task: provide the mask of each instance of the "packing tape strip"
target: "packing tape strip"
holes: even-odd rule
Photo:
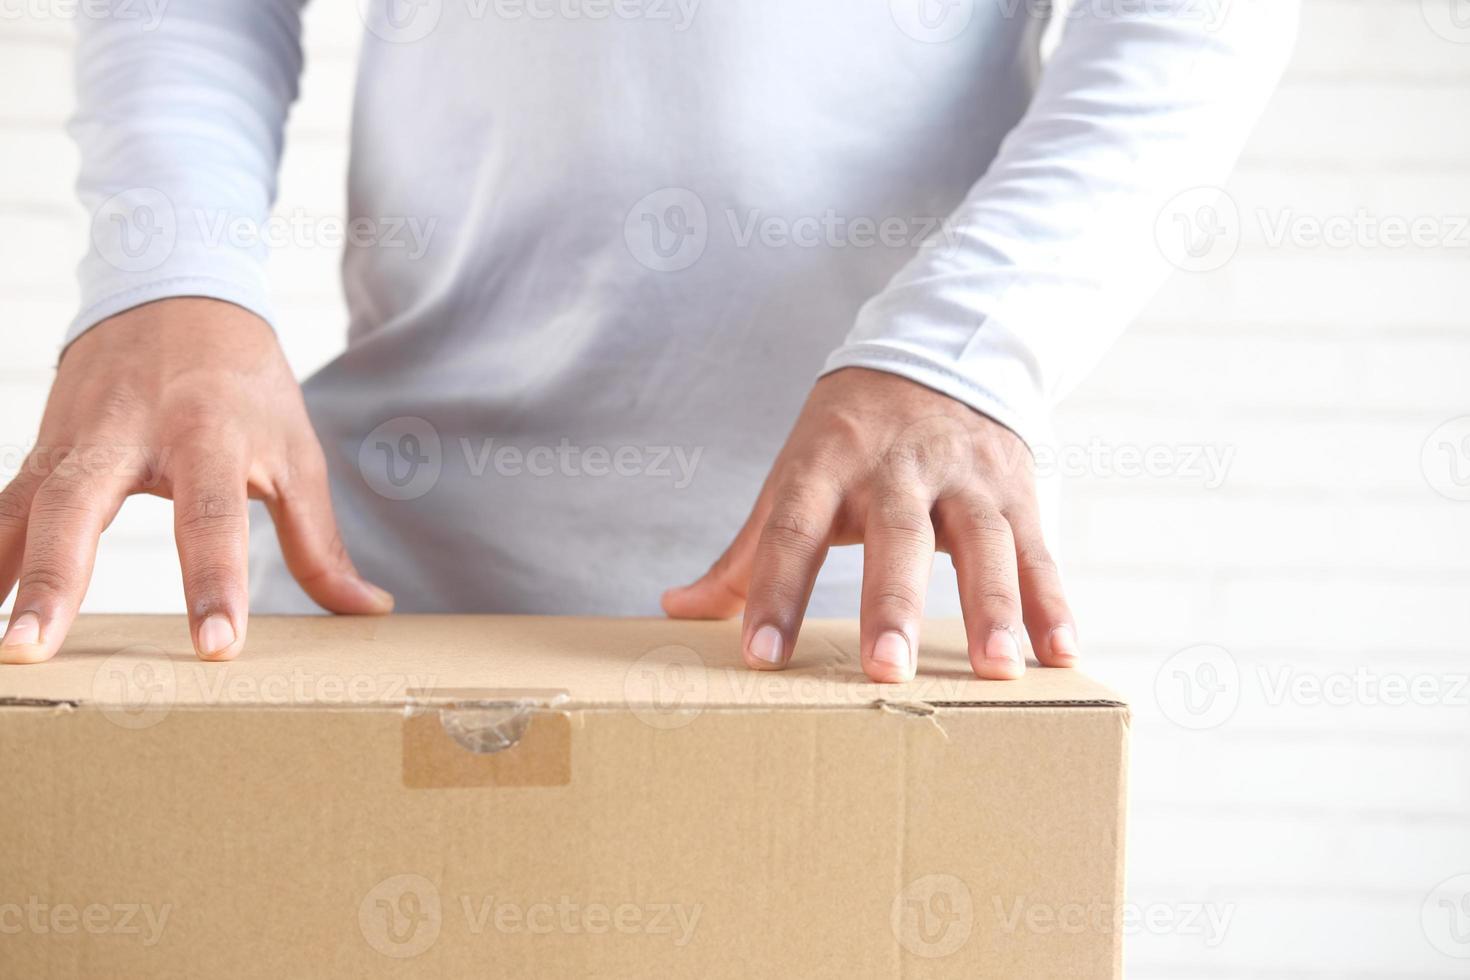
[[[566,691],[435,691],[412,692],[402,724],[402,781],[405,788],[420,789],[565,786],[571,779],[571,716],[557,707],[567,701]]]

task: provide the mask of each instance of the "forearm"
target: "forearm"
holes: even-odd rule
[[[1171,199],[1185,190],[1224,181],[1285,63],[1295,34],[1295,3],[1290,0],[1235,0],[1212,13],[1193,0],[1163,0],[1142,6],[1129,0],[1091,0],[1072,14],[1028,112],[987,172],[948,221],[948,245],[924,248],[860,313],[846,344],[832,355],[827,370],[856,365],[891,371],[960,399],[1034,441],[1042,435],[1049,408],[1089,371],[1171,270],[1155,239],[1155,221]]]
[[[236,303],[267,319],[271,318],[264,287],[265,247],[249,229],[261,229],[270,214],[288,107],[295,97],[301,68],[299,0],[174,0],[153,27],[123,16],[79,18],[76,81],[78,110],[69,127],[82,156],[77,191],[92,220],[91,242],[79,269],[82,305],[66,336],[69,342],[101,320],[142,303],[170,296],[207,296]]]

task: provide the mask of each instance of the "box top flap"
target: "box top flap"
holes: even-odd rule
[[[792,665],[780,672],[751,671],[741,663],[739,621],[718,622],[534,616],[251,617],[248,647],[238,660],[220,665],[195,659],[182,616],[80,616],[62,651],[48,664],[0,667],[0,704],[55,703],[129,705],[157,697],[176,707],[245,706],[395,706],[416,703],[502,702],[675,710],[729,707],[815,708],[887,705],[902,710],[939,706],[1123,704],[1120,697],[1076,671],[1030,667],[1022,680],[1004,682],[977,680],[969,668],[963,624],[940,619],[925,624],[918,678],[906,685],[869,683],[859,667],[857,622],[813,619],[804,625]]]

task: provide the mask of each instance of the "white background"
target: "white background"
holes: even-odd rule
[[[1129,976],[1170,980],[1213,977],[1396,978],[1470,976],[1470,905],[1459,915],[1460,945],[1434,886],[1470,870],[1470,691],[1463,690],[1470,616],[1470,506],[1435,491],[1470,475],[1470,443],[1422,449],[1440,424],[1470,414],[1470,230],[1457,226],[1470,216],[1470,4],[1462,0],[1308,0],[1296,60],[1229,187],[1240,248],[1220,269],[1178,275],[1060,416],[1064,442],[1110,454],[1065,484],[1061,546],[1092,669],[1135,702],[1129,898],[1172,921],[1129,937]],[[34,437],[62,328],[74,311],[73,264],[86,243],[87,219],[71,196],[77,156],[61,128],[70,110],[71,24],[40,0],[0,0],[0,472],[12,470]],[[302,98],[291,118],[279,210],[341,215],[357,23],[349,0],[319,0],[308,7],[308,65]],[[92,611],[182,611],[166,504],[146,498],[131,501],[107,536],[85,608]],[[287,247],[270,262],[283,340],[294,365],[305,374],[340,348],[345,321],[333,248]],[[1336,246],[1271,238],[1283,220],[1297,229],[1361,214],[1370,219]],[[1428,218],[1446,243],[1395,247],[1373,231],[1371,220]],[[1149,477],[1117,474],[1117,451],[1161,447],[1174,471]],[[1224,483],[1209,486],[1186,466],[1193,446],[1232,454]],[[1218,945],[1179,922],[1198,902],[1231,919]],[[1279,694],[1279,683],[1335,676],[1330,696]],[[1420,703],[1394,703],[1397,682],[1418,684]]]

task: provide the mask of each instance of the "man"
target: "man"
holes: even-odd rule
[[[1160,212],[1181,192],[1221,182],[1287,57],[1295,18],[1288,0],[1083,0],[1066,15],[1044,71],[1039,53],[1047,5],[989,0],[686,0],[372,0],[363,4],[366,32],[354,118],[345,283],[351,318],[347,351],[298,390],[271,332],[260,240],[218,232],[267,222],[286,117],[301,67],[297,0],[173,0],[155,31],[123,16],[82,20],[74,134],[82,152],[81,197],[97,219],[80,275],[84,294],[33,454],[0,506],[0,590],[19,585],[0,660],[34,663],[54,654],[79,608],[100,533],[130,492],[171,496],[194,645],[205,659],[234,658],[246,643],[247,496],[265,502],[280,545],[256,522],[255,607],[375,614],[393,607],[417,611],[650,613],[664,587],[724,552],[694,584],[662,593],[663,610],[678,617],[743,617],[746,662],[764,670],[789,663],[806,612],[839,609],[860,586],[863,669],[878,682],[912,678],[935,547],[953,556],[954,576],[935,583],[941,602],[958,595],[978,675],[1008,679],[1022,673],[1021,626],[1043,665],[1076,663],[1077,631],[1044,541],[1027,443],[1045,441],[1047,410],[1097,359],[1168,271],[1153,238]],[[410,249],[392,228],[423,231]]]

